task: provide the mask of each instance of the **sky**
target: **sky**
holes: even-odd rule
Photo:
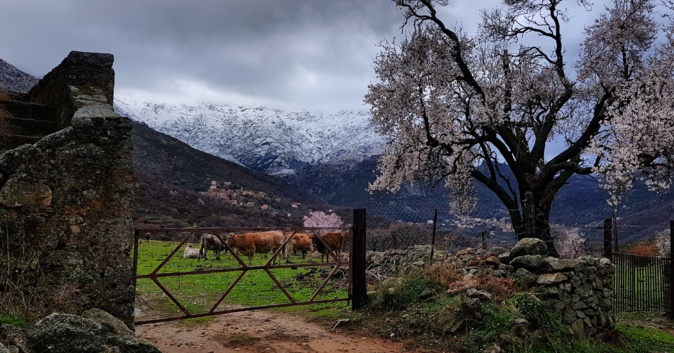
[[[330,112],[346,109],[368,110],[363,100],[368,84],[376,82],[372,61],[379,51],[377,43],[401,37],[402,13],[389,0],[66,0],[3,0],[0,15],[0,58],[30,74],[41,78],[73,50],[111,53],[115,55],[116,96],[155,102],[188,103],[219,103],[241,105],[261,105],[275,108]],[[454,0],[440,15],[447,24],[463,26],[468,34],[474,32],[479,19],[479,9],[498,5],[498,0]],[[576,51],[582,29],[597,13],[573,12],[576,31],[567,37],[571,53]],[[568,5],[575,7],[576,1],[571,0]]]

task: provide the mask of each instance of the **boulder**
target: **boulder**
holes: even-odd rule
[[[546,285],[559,283],[567,280],[569,278],[568,277],[561,273],[546,273],[540,275],[537,280],[538,285],[539,284]]]
[[[498,268],[498,267],[501,263],[500,259],[496,256],[490,256],[485,259],[484,262],[485,265],[494,268]]]
[[[467,296],[472,298],[476,298],[482,300],[491,300],[492,296],[491,294],[485,291],[481,291],[474,288],[469,288],[466,292]]]
[[[541,269],[543,261],[543,257],[540,255],[524,255],[513,258],[510,264],[513,268],[518,269],[523,268],[531,272],[537,273]]]
[[[511,252],[506,252],[499,254],[498,257],[501,263],[504,264],[509,264],[510,260],[511,260],[510,253]]]
[[[54,313],[37,322],[28,335],[33,350],[39,352],[68,353],[84,353],[89,352],[94,353],[98,352],[105,353],[107,349],[105,344],[102,326],[94,321],[70,314]]]
[[[537,281],[537,276],[531,272],[523,268],[519,268],[513,275],[513,277],[517,283],[521,284],[527,287],[531,286],[533,284]]]
[[[543,240],[536,238],[525,238],[517,242],[518,243],[510,250],[510,258],[513,259],[520,256],[527,255],[547,255],[547,246]]]
[[[123,322],[106,312],[96,309],[90,309],[81,316],[61,313],[54,313],[39,321],[28,332],[29,342],[33,352],[68,353],[89,352],[94,353],[98,352],[105,353],[109,352],[130,353],[162,353],[159,349],[142,339],[135,337],[132,331],[128,329]]]
[[[551,257],[546,257],[543,261],[543,266],[544,270],[551,272],[559,272],[563,271],[572,270],[575,268],[575,261],[572,259],[563,259]]]

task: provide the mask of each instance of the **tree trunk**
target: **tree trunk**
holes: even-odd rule
[[[550,228],[549,217],[554,197],[548,197],[536,198],[535,222],[536,235],[545,242],[548,247],[548,256],[558,257],[560,256],[555,247]]]
[[[553,197],[541,197],[537,194],[533,194],[534,210],[534,228],[533,233],[530,229],[525,218],[528,217],[525,208],[524,201],[522,207],[523,212],[510,212],[511,220],[518,241],[527,237],[533,237],[538,238],[544,241],[548,248],[548,256],[560,257],[555,247],[550,228],[549,220]]]

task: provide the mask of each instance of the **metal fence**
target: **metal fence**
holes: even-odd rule
[[[671,259],[667,258],[634,255],[621,253],[613,253],[612,260],[615,265],[614,286],[614,311],[619,312],[652,311],[661,311],[670,309],[670,282],[668,269],[671,268]]]
[[[354,290],[360,293],[365,290],[354,286],[354,276],[365,269],[360,260],[362,270],[354,269],[353,249],[363,253],[356,258],[364,258],[364,251],[354,247],[353,235],[363,239],[363,234],[356,233],[356,227],[332,229],[342,234],[341,246],[347,251],[340,254],[339,248],[333,248],[318,236],[328,257],[319,259],[290,254],[281,261],[282,253],[288,243],[297,238],[300,232],[321,232],[326,228],[234,228],[136,229],[133,255],[134,285],[136,289],[136,325],[230,313],[240,311],[326,303],[340,301],[353,301],[353,305],[357,305]],[[258,254],[248,259],[230,247],[227,241],[219,241],[225,248],[227,255],[209,260],[183,256],[183,252],[207,233],[213,234],[222,240],[229,232],[244,233],[265,231],[279,230],[284,232],[283,242],[269,254]]]

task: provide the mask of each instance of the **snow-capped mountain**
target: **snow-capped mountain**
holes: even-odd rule
[[[368,157],[382,152],[384,142],[370,124],[368,112],[341,111],[333,114],[327,114],[275,109],[262,107],[209,104],[188,105],[184,104],[154,103],[119,97],[115,99],[115,106],[119,113],[146,124],[153,129],[174,137],[199,150],[236,162],[254,170],[276,175],[291,174],[313,165],[331,162],[358,162]]]

